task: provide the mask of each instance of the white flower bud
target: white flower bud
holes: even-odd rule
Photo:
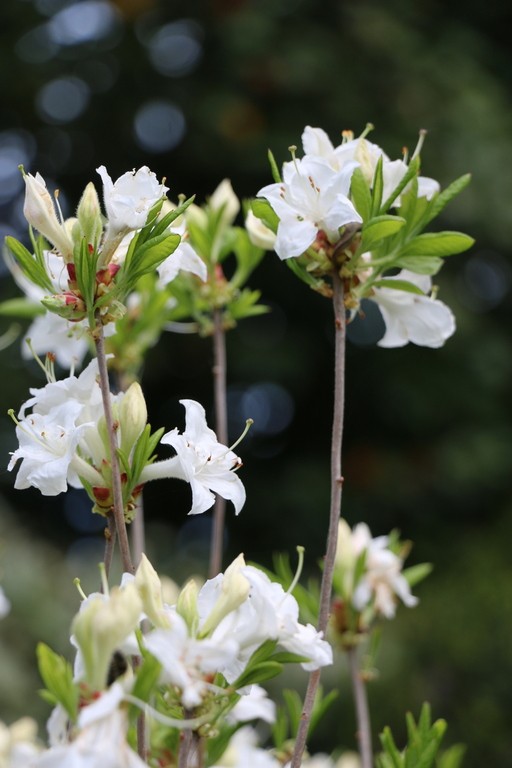
[[[209,206],[211,210],[216,212],[222,210],[221,221],[223,226],[228,226],[232,224],[240,209],[240,203],[233,190],[231,183],[228,179],[224,179],[218,186],[209,199]]]
[[[121,449],[128,457],[146,425],[147,421],[147,409],[143,393],[140,386],[137,382],[133,382],[123,396],[119,405],[119,417],[121,441]]]
[[[225,616],[234,611],[247,599],[250,589],[250,584],[247,578],[241,573],[241,569],[246,566],[243,554],[240,554],[231,564],[226,570],[221,580],[219,594],[215,603],[211,611],[202,625],[200,635],[204,637],[211,633]]]
[[[164,610],[162,594],[162,584],[157,573],[144,553],[135,575],[135,584],[142,602],[143,610],[154,625],[161,628],[166,628],[170,627],[170,621]]]
[[[273,250],[276,238],[275,233],[270,229],[254,214],[250,209],[245,220],[245,225],[250,241],[256,246],[268,250]]]
[[[176,604],[177,613],[183,618],[187,625],[191,634],[194,634],[199,618],[197,600],[199,589],[196,579],[190,579],[185,585],[181,591]]]
[[[99,242],[103,231],[103,223],[99,199],[96,189],[93,183],[89,181],[83,193],[77,208],[77,217],[83,237],[85,237],[87,243],[91,245],[95,248]]]
[[[38,172],[35,177],[31,174],[25,174],[24,179],[26,186],[26,191],[23,211],[27,221],[58,249],[66,261],[70,259],[73,251],[73,247],[71,239],[63,226],[59,221],[57,217],[54,202],[48,191],[43,178]]]

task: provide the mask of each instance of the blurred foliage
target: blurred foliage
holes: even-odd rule
[[[403,743],[403,714],[429,699],[434,717],[448,720],[447,744],[457,740],[468,745],[464,766],[505,765],[512,761],[509,731],[512,617],[508,595],[512,573],[510,561],[512,432],[511,234],[512,66],[506,3],[375,0],[215,0],[180,4],[166,0],[83,0],[11,0],[0,7],[0,231],[22,237],[22,189],[16,167],[21,162],[61,188],[63,205],[69,207],[104,162],[113,177],[145,163],[166,179],[173,196],[196,193],[200,202],[227,176],[240,196],[250,196],[271,179],[265,155],[269,146],[280,162],[307,124],[323,127],[335,139],[342,129],[362,130],[369,120],[377,126],[371,137],[395,158],[405,144],[413,148],[419,127],[430,130],[423,154],[423,173],[446,183],[470,170],[473,184],[443,213],[443,228],[465,230],[478,239],[474,250],[450,262],[440,281],[440,297],[454,308],[459,329],[443,350],[376,348],[378,320],[352,326],[348,360],[344,514],[351,524],[365,519],[375,536],[397,527],[417,543],[410,562],[433,561],[436,571],[420,589],[421,605],[386,628],[379,661],[382,677],[371,686],[375,735],[387,724]],[[328,460],[332,379],[331,306],[296,281],[274,255],[268,255],[250,282],[273,312],[243,323],[229,335],[231,431],[236,438],[243,423],[239,402],[258,404],[257,393],[278,391],[293,410],[293,422],[273,430],[280,409],[271,409],[266,430],[254,431],[241,448],[248,502],[239,519],[228,518],[228,552],[271,564],[271,552],[306,544],[309,570],[323,553],[328,504]],[[64,652],[62,628],[71,614],[76,538],[94,547],[81,566],[95,589],[94,561],[101,557],[101,533],[76,528],[81,500],[42,499],[34,492],[13,492],[11,474],[2,473],[2,494],[24,524],[20,533],[3,519],[0,581],[16,607],[2,625],[2,718],[44,711],[35,700],[34,647],[43,621],[44,640]],[[182,424],[178,397],[192,397],[211,405],[211,342],[168,335],[148,357],[143,382],[154,426]],[[207,548],[208,518],[184,519],[188,489],[175,483],[172,509],[167,487],[148,488],[149,555],[178,580],[200,568]],[[16,344],[3,351],[2,408],[17,408],[41,379],[35,365],[21,362]],[[343,721],[345,742],[351,745],[351,698],[344,693],[319,726],[314,747],[330,749]],[[4,457],[14,446],[14,429],[6,416],[0,423],[0,443]],[[0,284],[1,299],[17,294],[8,276]],[[326,675],[326,685],[338,683],[335,672]],[[270,383],[276,390],[250,390]]]

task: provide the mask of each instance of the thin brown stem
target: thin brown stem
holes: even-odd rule
[[[113,511],[123,570],[130,573],[134,573],[124,514],[124,507],[122,491],[121,477],[117,453],[116,430],[113,417],[110,393],[110,388],[105,350],[103,326],[98,318],[94,335],[99,373],[99,384],[101,389],[103,406],[109,440],[110,458],[112,479]]]
[[[215,420],[217,437],[220,443],[227,445],[228,437],[226,384],[226,339],[221,309],[215,309],[213,314],[214,324],[213,344],[214,360],[212,372],[213,372],[215,412]],[[213,515],[213,522],[210,553],[209,575],[212,578],[220,572],[222,568],[226,500],[217,494]]]
[[[347,650],[347,655],[349,663],[357,720],[357,736],[359,747],[362,768],[372,768],[373,764],[373,755],[369,709],[366,686],[360,671],[357,647],[353,646]]]
[[[343,479],[341,469],[341,454],[344,418],[345,365],[346,329],[346,314],[344,302],[344,285],[336,271],[333,275],[333,303],[335,336],[334,381],[334,396],[331,450],[331,495],[328,532],[321,587],[318,626],[318,630],[325,633],[328,622],[330,609],[333,577],[338,534],[338,525],[340,516]],[[320,678],[320,671],[314,671],[310,675],[290,768],[299,768],[301,764],[306,742],[314,701]]]
[[[105,538],[105,547],[104,560],[105,574],[108,580],[116,538],[116,528],[114,519],[112,514],[110,511],[107,515],[107,527],[104,532]]]

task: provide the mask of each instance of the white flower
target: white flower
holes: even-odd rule
[[[254,729],[249,726],[245,726],[237,731],[232,737],[226,750],[220,758],[212,768],[280,768],[281,762],[267,751],[257,746],[258,742],[258,737]]]
[[[250,241],[256,246],[268,250],[273,250],[275,246],[276,237],[275,233],[271,230],[249,209],[248,213],[245,220],[245,225]]]
[[[242,693],[241,697],[227,716],[228,723],[239,723],[259,719],[270,724],[274,723],[276,719],[276,706],[274,701],[269,698],[266,690],[259,685],[255,684],[250,686],[247,692]]]
[[[130,231],[139,229],[145,225],[148,213],[154,204],[167,193],[168,188],[158,182],[156,176],[146,165],[138,170],[124,173],[114,184],[104,165],[96,169],[103,182],[104,203],[108,220],[108,227],[107,238],[112,237],[114,233],[126,233]]]
[[[186,409],[186,429],[181,435],[177,429],[172,430],[163,436],[161,442],[172,446],[176,451],[176,457],[149,465],[141,472],[141,482],[166,477],[172,477],[182,479],[190,483],[192,494],[192,507],[188,514],[199,514],[210,508],[215,502],[215,493],[232,502],[238,515],[244,504],[246,496],[243,484],[235,473],[242,463],[239,457],[227,447],[218,442],[215,433],[207,426],[204,408],[197,402],[189,399],[180,401]]]
[[[221,214],[220,219],[220,223],[223,228],[231,225],[235,219],[240,209],[240,203],[233,190],[231,183],[228,179],[224,179],[218,186],[210,197],[208,202],[210,210]]]
[[[160,278],[160,285],[167,285],[175,279],[180,271],[190,272],[196,275],[204,282],[208,279],[207,267],[205,263],[196,252],[187,240],[188,235],[185,216],[182,215],[175,220],[169,228],[170,232],[179,235],[181,239],[180,243],[174,252],[163,261],[157,268]],[[164,203],[162,212],[166,211],[172,207],[170,203]]]
[[[11,606],[10,602],[6,596],[3,589],[0,586],[0,618],[3,618],[9,613]]]
[[[259,196],[266,198],[279,218],[275,250],[281,259],[297,257],[306,251],[315,241],[320,231],[333,245],[339,239],[341,227],[351,223],[361,223],[362,219],[355,209],[348,197],[351,177],[357,163],[347,163],[341,171],[334,170],[323,158],[306,156],[301,160],[285,163],[283,167],[283,183],[277,183],[266,186],[258,192]]]
[[[192,708],[199,705],[209,689],[208,678],[232,662],[238,651],[238,645],[234,639],[223,638],[222,643],[211,639],[197,639],[190,636],[188,626],[181,616],[175,613],[171,617],[171,627],[167,629],[157,629],[145,636],[144,641],[147,648],[158,660],[162,665],[161,681],[177,686],[181,691],[181,701],[185,707]]]
[[[252,653],[264,642],[269,639],[277,640],[282,647],[307,659],[301,666],[307,670],[312,670],[332,663],[332,649],[319,632],[311,625],[304,625],[299,622],[299,610],[297,602],[293,596],[285,592],[280,584],[271,581],[262,571],[252,566],[246,566],[240,570],[251,586],[248,597],[237,610],[231,612],[221,621],[213,633],[212,638],[220,641],[222,637],[235,639],[241,648],[236,663],[222,671],[228,681],[233,682],[243,670]],[[198,595],[198,605],[201,621],[207,616],[214,598],[208,581]]]
[[[416,274],[407,270],[402,271],[389,280],[403,280],[413,283],[427,295],[421,295],[388,287],[374,288],[374,295],[369,297],[378,304],[386,325],[385,335],[377,344],[382,347],[400,347],[412,342],[418,345],[434,348],[441,347],[455,331],[455,320],[452,312],[444,303],[428,295],[433,287],[430,276]]]
[[[402,573],[403,560],[389,549],[389,537],[383,536],[372,538],[370,530],[366,524],[360,523],[352,530],[352,551],[358,557],[362,552],[366,552],[364,573],[356,586],[352,596],[352,602],[357,611],[361,611],[371,604],[375,611],[387,618],[391,618],[395,615],[396,607],[396,597],[400,598],[407,607],[413,607],[418,603],[418,599],[411,594],[409,585]]]
[[[12,470],[20,459],[22,460],[15,482],[15,488],[22,489],[32,486],[38,488],[42,494],[52,496],[67,491],[68,482],[76,486],[76,474],[73,470],[72,464],[80,437],[87,425],[83,425],[77,428],[75,424],[75,412],[66,407],[65,402],[61,408],[55,408],[50,416],[33,413],[17,425],[16,432],[20,447],[14,452],[8,465],[8,471]]]
[[[127,723],[126,712],[119,708],[122,697],[122,688],[115,684],[95,702],[82,710],[78,719],[78,733],[70,743],[58,745],[49,749],[31,764],[29,768],[147,768],[147,764],[131,749],[126,740]]]
[[[29,768],[33,765],[33,761],[42,749],[37,744],[37,725],[36,721],[28,717],[24,717],[8,726],[0,721],[0,764],[1,768]]]
[[[26,192],[23,212],[28,222],[36,229],[53,245],[59,250],[66,261],[71,257],[73,250],[73,243],[64,225],[58,220],[54,203],[46,187],[46,182],[38,172],[35,177],[31,174],[25,174],[24,179],[26,186]]]

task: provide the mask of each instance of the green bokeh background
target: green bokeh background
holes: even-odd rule
[[[27,168],[59,186],[70,211],[98,165],[105,164],[113,177],[144,164],[166,179],[172,195],[196,193],[201,201],[227,176],[240,197],[249,197],[271,179],[265,157],[269,146],[281,162],[306,125],[322,126],[335,141],[343,128],[360,132],[369,120],[377,126],[371,138],[396,158],[405,144],[413,150],[420,127],[429,131],[423,154],[423,174],[439,179],[443,186],[468,170],[474,175],[471,187],[446,210],[438,226],[466,231],[478,240],[472,251],[449,261],[439,278],[440,296],[456,312],[458,332],[442,349],[382,350],[355,328],[348,350],[344,514],[351,524],[365,519],[376,536],[395,527],[416,543],[409,562],[433,561],[436,570],[417,590],[422,602],[385,628],[379,664],[380,675],[370,689],[375,734],[386,724],[403,737],[403,713],[429,699],[435,716],[449,720],[447,743],[466,742],[466,767],[512,764],[510,713],[512,709],[512,571],[509,552],[512,529],[512,375],[511,276],[512,60],[507,29],[507,3],[407,1],[225,0],[180,4],[171,0],[122,0],[94,3],[65,0],[11,0],[0,8],[0,177],[5,181],[0,200],[1,232],[22,235],[21,189],[10,195],[5,146],[17,135],[25,150]],[[309,570],[323,553],[328,503],[328,459],[333,364],[330,304],[297,282],[275,255],[268,255],[251,280],[273,312],[243,324],[229,335],[229,382],[234,393],[265,382],[280,385],[294,403],[294,422],[277,434],[256,434],[241,448],[248,502],[239,519],[228,518],[228,557],[239,553],[270,565],[272,552],[306,544]],[[4,470],[15,438],[7,415],[0,422],[0,445],[3,455],[0,492],[0,580],[13,603],[12,614],[0,624],[0,717],[8,721],[28,712],[44,719],[47,709],[34,692],[40,685],[34,665],[34,643],[41,638],[68,654],[67,625],[78,602],[71,578],[81,574],[86,589],[94,589],[100,533],[77,531],[73,516],[80,501],[42,498],[34,491],[14,492],[12,476]],[[149,356],[142,380],[154,426],[183,425],[179,397],[198,398],[211,410],[211,346],[207,340],[167,336]],[[188,489],[171,484],[147,489],[149,556],[178,581],[202,567],[207,518],[187,520]],[[0,352],[2,413],[26,400],[29,386],[42,385],[36,366],[22,362],[16,344]],[[350,692],[344,682],[341,697],[312,746],[322,750],[354,745]],[[84,100],[73,118],[45,111],[44,87],[63,78]],[[182,114],[167,129],[179,139],[166,145],[165,120],[137,137],[133,124],[147,102],[157,100]],[[88,36],[86,20],[103,19],[114,9],[113,26]],[[16,294],[6,274],[0,281],[2,299]],[[342,661],[325,678],[331,686],[344,674]],[[155,46],[162,29],[175,56]],[[61,14],[80,5],[85,16]]]

